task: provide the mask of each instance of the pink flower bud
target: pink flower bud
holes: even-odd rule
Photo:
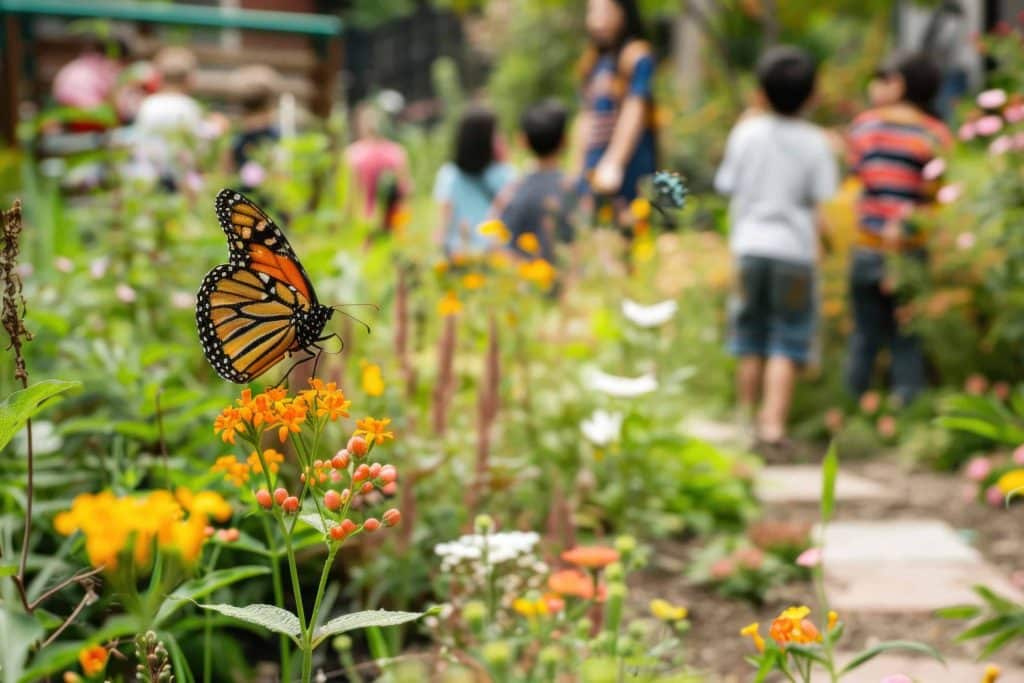
[[[328,490],[324,495],[324,504],[330,511],[337,511],[342,505],[341,497],[340,493],[334,490]]]
[[[805,550],[797,557],[796,562],[797,566],[807,567],[809,568],[818,566],[821,562],[822,558],[822,552],[820,548],[812,547]]]
[[[926,164],[922,170],[922,176],[924,179],[929,181],[934,180],[942,176],[946,169],[946,163],[941,157],[936,157]]]
[[[347,445],[347,450],[353,455],[357,457],[363,457],[368,451],[369,445],[365,438],[358,436],[352,436]]]
[[[979,93],[976,99],[978,106],[987,109],[997,109],[1006,104],[1008,98],[1006,92],[1001,89],[991,89]]]
[[[1003,127],[1003,120],[1000,116],[994,115],[987,115],[977,120],[974,125],[976,131],[979,135],[986,136],[990,136],[999,132]]]
[[[285,513],[292,514],[297,512],[300,506],[298,497],[293,496],[288,496],[281,505]]]
[[[373,463],[369,469],[369,479],[375,479],[379,476],[382,467],[380,463]]]
[[[273,504],[273,499],[269,491],[265,489],[261,489],[256,492],[255,497],[258,504],[265,509],[270,509]]]
[[[288,491],[282,487],[278,487],[280,488],[275,489],[273,496],[275,501],[278,505],[282,505],[289,496]]]
[[[363,483],[360,489],[361,493],[366,494],[371,492],[374,490],[374,486],[372,482],[366,481],[368,482]]]
[[[349,453],[346,449],[342,449],[331,460],[332,467],[336,469],[343,469],[347,468],[350,461]]]
[[[1002,491],[997,486],[993,485],[988,488],[985,493],[986,502],[994,507],[1002,507],[1005,501],[1005,497]]]
[[[968,479],[975,482],[980,482],[985,480],[990,474],[992,470],[992,465],[988,458],[980,456],[971,459],[968,463],[965,469],[965,474]]]
[[[366,480],[369,476],[370,468],[365,463],[358,466],[355,470],[352,478],[354,482],[358,483]]]
[[[363,526],[364,530],[370,533],[374,532],[380,528],[381,522],[375,518],[369,518],[364,521]]]
[[[1013,453],[1012,457],[1013,463],[1024,466],[1024,444],[1016,448]]]
[[[350,519],[346,518],[341,522],[339,526],[343,529],[346,534],[349,534],[357,528],[356,524]]]
[[[401,514],[399,510],[392,507],[383,513],[382,518],[385,525],[389,527],[393,527],[399,524],[401,520]]]
[[[387,485],[396,481],[398,474],[397,470],[393,465],[387,464],[382,467],[379,474],[379,479]]]

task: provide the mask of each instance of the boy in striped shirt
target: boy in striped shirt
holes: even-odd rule
[[[893,256],[926,260],[927,234],[915,229],[907,220],[917,207],[932,202],[932,185],[924,176],[924,167],[953,143],[947,127],[929,113],[940,86],[942,72],[927,55],[917,54],[898,58],[882,69],[873,87],[887,90],[883,99],[894,103],[867,110],[854,120],[848,138],[851,167],[864,186],[857,205],[858,234],[851,262],[850,293],[855,326],[849,348],[846,379],[849,390],[858,397],[869,389],[876,356],[883,347],[891,348],[891,391],[903,405],[911,401],[924,386],[924,360],[919,339],[899,323],[897,314],[901,304],[886,272],[886,258]]]

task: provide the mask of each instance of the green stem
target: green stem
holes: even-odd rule
[[[285,610],[283,587],[279,563],[274,541],[272,528],[265,514],[261,516],[268,547],[270,551],[270,559],[274,597],[276,606]],[[291,657],[289,641],[287,635],[281,634],[279,638],[279,644],[281,664],[281,678],[288,681],[291,676]]]
[[[331,543],[329,547],[328,555],[323,567],[315,599],[313,610],[311,614],[308,632],[310,635],[310,648],[312,648],[312,635],[317,625],[317,621],[322,600],[330,570],[333,566],[334,560],[337,553],[341,546],[341,543]]]

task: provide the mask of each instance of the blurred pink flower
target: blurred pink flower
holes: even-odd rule
[[[90,275],[95,279],[100,279],[105,275],[109,264],[109,259],[106,257],[101,257],[93,260],[90,264]]]
[[[203,177],[198,173],[194,171],[190,171],[185,174],[184,183],[187,188],[194,193],[196,193],[202,190],[205,184]]]
[[[1005,91],[1001,89],[991,89],[979,93],[976,99],[978,106],[987,109],[997,109],[1003,106],[1007,101],[1007,95]]]
[[[937,201],[942,204],[950,204],[956,202],[960,197],[962,193],[962,184],[958,183],[954,183],[946,185],[939,189],[936,196]]]
[[[1024,120],[1024,104],[1013,104],[1005,109],[1004,114],[1005,119],[1010,123],[1017,123]]]
[[[896,436],[897,430],[897,423],[895,417],[891,415],[884,415],[878,418],[876,426],[879,434],[886,439],[891,439]]]
[[[1013,142],[1015,150],[1020,150],[1024,149],[1024,132],[1017,132],[1013,137]]]
[[[881,397],[879,393],[874,391],[865,392],[860,398],[859,405],[862,412],[869,414],[875,413],[881,405]]]
[[[820,548],[812,547],[803,551],[796,559],[796,564],[800,566],[810,568],[818,566],[822,560],[822,552]]]
[[[965,232],[957,235],[956,244],[957,248],[961,250],[969,250],[975,245],[976,239],[973,232]]]
[[[240,177],[243,183],[250,187],[256,187],[262,184],[266,177],[266,172],[263,166],[253,161],[247,161],[241,168],[239,172]]]
[[[59,272],[64,273],[68,273],[72,271],[74,266],[73,262],[67,257],[60,256],[55,259],[55,267]]]
[[[961,141],[968,141],[972,140],[977,136],[977,132],[973,122],[966,122],[958,129],[958,136]]]
[[[194,305],[195,301],[194,297],[191,293],[183,291],[175,291],[171,297],[172,306],[177,309],[185,309],[190,308]]]
[[[1001,380],[996,382],[992,385],[992,394],[998,399],[1005,402],[1010,396],[1012,389],[1010,384],[1005,381]]]
[[[1005,501],[1005,497],[1002,491],[997,486],[993,485],[988,488],[985,493],[986,500],[992,507],[1002,507]]]
[[[1024,443],[1015,449],[1012,455],[1012,459],[1014,463],[1020,465],[1024,465]]]
[[[758,548],[746,548],[739,551],[735,554],[735,559],[745,568],[751,570],[756,570],[760,569],[764,561],[764,552]]]
[[[941,157],[936,157],[926,164],[922,170],[922,174],[924,179],[929,181],[934,180],[942,176],[946,169],[946,163]]]
[[[827,410],[824,416],[824,423],[829,432],[836,433],[840,431],[843,425],[844,419],[844,414],[841,408],[833,407]]]
[[[716,579],[721,580],[726,579],[733,575],[735,571],[735,566],[730,558],[721,558],[712,564],[710,571],[711,576]]]
[[[976,131],[979,135],[990,136],[1000,131],[1003,127],[1003,120],[1000,116],[992,115],[988,115],[977,120],[974,125]]]
[[[135,301],[137,297],[134,289],[130,286],[124,283],[119,283],[115,289],[115,294],[118,299],[119,300],[124,303],[131,303]]]
[[[986,479],[992,471],[992,465],[988,458],[982,456],[978,456],[971,459],[965,467],[965,474],[968,479],[976,482],[980,482]]]
[[[990,144],[988,148],[989,155],[994,156],[1000,156],[1012,150],[1015,143],[1013,137],[1004,134],[994,139]]]
[[[18,276],[23,278],[27,278],[31,277],[34,272],[34,267],[31,263],[26,262],[18,264],[15,270]]]
[[[965,381],[964,388],[965,392],[976,397],[982,395],[987,391],[989,384],[987,379],[982,375],[978,373],[972,373]]]

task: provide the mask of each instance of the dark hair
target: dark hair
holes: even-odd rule
[[[468,174],[477,175],[483,172],[494,160],[494,138],[497,122],[495,114],[487,107],[479,105],[471,105],[464,112],[460,118],[455,138],[454,162],[459,169]]]
[[[916,53],[902,57],[896,61],[893,71],[901,76],[904,82],[904,93],[903,100],[926,112],[931,112],[933,108],[933,103],[940,89],[942,75],[939,67],[933,58],[924,53]]]
[[[565,132],[567,117],[567,110],[558,100],[548,99],[529,107],[521,117],[520,125],[530,148],[538,157],[546,157],[557,151],[562,144]]]
[[[636,0],[614,0],[615,4],[619,7],[623,14],[623,28],[614,47],[620,48],[631,40],[638,39],[642,39],[646,37],[646,33],[639,9]]]
[[[801,109],[814,91],[817,67],[810,55],[801,49],[793,46],[775,46],[764,52],[758,62],[756,72],[758,82],[773,110],[782,115],[794,115]]]

